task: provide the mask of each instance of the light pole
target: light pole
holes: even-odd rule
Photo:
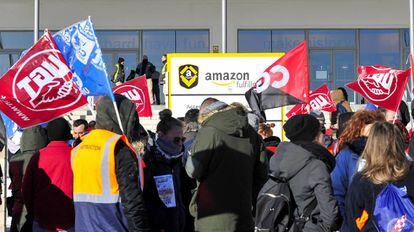
[[[39,29],[39,0],[34,0],[34,43],[36,43],[38,39]]]
[[[222,53],[226,53],[227,51],[227,0],[222,0]]]

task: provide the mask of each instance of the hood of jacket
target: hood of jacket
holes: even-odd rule
[[[135,104],[125,97],[121,95],[115,94],[115,99],[118,109],[120,116],[122,126],[125,134],[130,142],[134,142],[139,140],[140,136],[139,135],[140,130],[139,129],[139,117],[136,108]],[[101,98],[97,105],[96,128],[98,129],[102,129],[114,132],[114,133],[122,135],[123,134],[118,122],[112,101],[108,96],[104,96],[106,97]]]
[[[289,179],[293,177],[306,166],[314,159],[322,160],[328,168],[330,172],[334,169],[335,164],[335,160],[334,156],[330,154],[328,150],[322,146],[312,143],[300,144],[296,144],[289,142],[283,142],[279,144],[275,157],[271,159],[270,167],[271,171],[274,175],[283,177]]]
[[[247,114],[246,110],[240,105],[230,105],[225,108],[215,113],[205,120],[202,124],[203,127],[212,127],[228,135],[239,137],[243,137],[247,136],[247,132],[249,127],[248,121]]]
[[[353,152],[359,156],[361,156],[363,151],[365,148],[367,140],[367,137],[360,137],[353,139],[348,145],[349,149],[353,151]]]
[[[25,129],[22,134],[20,146],[21,146],[21,151],[22,153],[27,152],[37,151],[45,147],[48,143],[47,130],[40,126],[36,126]]]

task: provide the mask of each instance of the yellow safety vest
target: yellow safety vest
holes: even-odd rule
[[[71,158],[73,174],[73,196],[74,202],[107,203],[116,203],[120,201],[118,184],[115,171],[115,155],[114,153],[115,147],[119,140],[123,140],[128,146],[129,144],[127,138],[109,131],[100,129],[92,130],[92,131],[84,137],[82,143],[72,150]]]

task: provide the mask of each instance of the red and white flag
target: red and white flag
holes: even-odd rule
[[[137,111],[140,117],[152,117],[152,112],[147,83],[145,75],[144,75],[130,81],[124,83],[113,88],[113,92],[116,94],[122,94],[133,102],[135,103]]]
[[[305,104],[296,104],[290,111],[286,113],[286,117],[289,118],[291,118],[293,116],[303,114],[308,114],[309,112],[307,108],[307,105]]]
[[[289,118],[295,115],[300,114],[305,114],[310,112],[308,111],[318,111],[335,112],[336,108],[334,103],[330,94],[330,90],[326,84],[324,84],[317,89],[313,91],[309,94],[310,98],[309,106],[308,108],[306,104],[297,104],[285,115]]]
[[[376,66],[360,66],[358,69],[359,76],[357,81],[349,83],[346,86],[361,94],[365,99],[374,104],[395,112],[397,111],[404,94],[410,72],[410,69],[405,70],[396,70],[388,67],[378,65]]]
[[[308,62],[306,41],[304,41],[280,58],[266,69],[256,83],[254,88],[250,89],[245,95],[250,107],[255,111],[262,111],[286,105],[291,105],[299,103],[304,104],[309,104],[309,83]]]
[[[72,80],[72,75],[62,55],[49,32],[46,32],[33,47],[28,50],[26,54],[19,59],[3,76],[0,80],[0,109],[20,127],[25,128],[49,121],[84,105],[88,102],[78,89]]]

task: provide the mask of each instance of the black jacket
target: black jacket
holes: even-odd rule
[[[163,230],[167,232],[178,232],[183,231],[185,224],[185,209],[186,207],[183,202],[180,189],[182,184],[181,177],[181,173],[184,171],[182,161],[182,153],[178,155],[173,156],[162,150],[160,146],[155,145],[148,148],[144,155],[145,166],[146,166],[144,171],[145,181],[144,194],[145,204],[149,213],[150,225],[152,231],[159,231]],[[154,178],[155,177],[164,175],[171,175],[173,181],[176,206],[168,208],[159,197],[159,193]]]
[[[296,216],[301,215],[306,208],[310,206],[313,200],[317,199],[317,205],[311,214],[311,219],[306,223],[303,231],[332,231],[339,228],[339,212],[335,198],[333,197],[330,173],[333,169],[335,165],[335,158],[323,147],[312,143],[300,144],[300,145],[288,142],[284,142],[279,144],[276,154],[270,159],[270,171],[276,176],[280,176],[289,180],[291,190],[298,208],[294,211]]]
[[[148,221],[148,215],[145,207],[143,194],[141,190],[139,178],[139,169],[138,160],[135,154],[124,142],[120,141],[116,146],[115,151],[115,161],[116,173],[122,204],[123,212],[127,220],[129,231],[150,231]],[[117,103],[123,128],[127,137],[130,142],[137,141],[139,138],[139,118],[134,104],[121,95],[115,95],[115,99]],[[97,109],[96,126],[97,129],[105,129],[118,134],[122,134],[112,103],[109,97],[103,97]]]
[[[347,195],[345,204],[346,208],[346,217],[350,232],[355,232],[359,231],[356,224],[356,219],[361,217],[363,210],[366,210],[369,216],[368,220],[362,231],[376,231],[375,220],[373,220],[373,214],[375,207],[375,202],[377,197],[381,192],[385,185],[376,185],[366,178],[359,173],[357,173],[353,178]],[[412,162],[408,176],[404,180],[393,183],[398,187],[407,187],[407,194],[410,199],[414,204],[414,165]]]
[[[146,79],[151,79],[152,77],[152,75],[155,71],[155,67],[152,63],[148,61],[148,62],[145,66],[144,63],[140,63],[137,65],[136,72],[139,76],[146,75]]]

